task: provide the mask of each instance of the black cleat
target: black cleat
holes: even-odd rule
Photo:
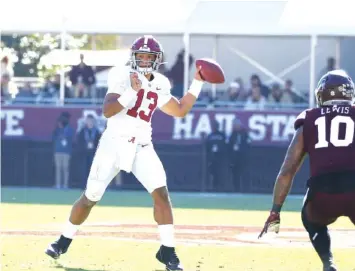
[[[70,244],[73,241],[71,240],[73,239],[67,238],[61,235],[59,239],[53,243],[49,245],[45,252],[46,254],[54,259],[58,259],[62,253],[63,254],[66,253]]]
[[[175,250],[175,248],[171,247],[167,247],[163,245],[162,245],[156,255],[157,260],[166,265],[166,271],[183,271],[183,268],[178,257],[177,256]]]
[[[63,251],[60,247],[59,249],[59,246],[57,242],[53,242],[55,243],[50,244],[46,250],[45,252],[46,254],[54,259],[58,259],[60,256],[60,255],[65,253],[67,251]]]
[[[338,269],[336,267],[334,263],[330,262],[331,263],[324,264],[323,267],[323,271],[337,271]]]

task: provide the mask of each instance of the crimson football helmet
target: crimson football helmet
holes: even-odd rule
[[[315,95],[317,100],[318,106],[323,106],[337,104],[351,104],[355,96],[354,84],[350,76],[343,70],[334,70],[327,73],[321,78],[315,91]]]
[[[148,74],[153,72],[157,70],[162,63],[163,59],[163,49],[161,45],[153,36],[149,35],[142,36],[135,40],[131,47],[131,57],[130,62],[133,69],[143,74]],[[140,65],[142,61],[136,58],[136,53],[153,54],[156,58],[152,61],[148,61],[150,65],[144,67]]]

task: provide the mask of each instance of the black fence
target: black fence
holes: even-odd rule
[[[54,177],[53,151],[51,143],[16,140],[2,140],[1,157],[1,169],[2,186],[28,186],[53,187],[55,182]],[[155,148],[165,168],[168,180],[169,190],[174,191],[198,191],[205,192],[212,191],[206,156],[206,152],[203,144],[197,145],[156,144]],[[251,147],[245,159],[244,173],[236,188],[228,161],[222,163],[223,178],[219,179],[218,192],[267,193],[272,193],[273,185],[286,151],[286,147]],[[74,150],[71,158],[69,187],[84,187],[86,182],[82,168],[83,154]],[[110,186],[111,189],[143,189],[133,175],[121,172],[118,179],[114,180]],[[305,193],[305,185],[309,172],[309,168],[307,158],[295,179],[291,193]]]

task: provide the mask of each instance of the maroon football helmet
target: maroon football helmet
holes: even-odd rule
[[[355,89],[354,84],[352,80],[348,74],[343,70],[334,70],[330,71],[321,78],[315,91],[315,95],[317,100],[318,106],[338,104],[351,104],[355,96]]]
[[[148,74],[153,72],[157,70],[162,63],[163,57],[163,49],[161,45],[153,36],[149,35],[142,36],[135,40],[131,47],[131,67],[139,72],[143,74]],[[155,61],[149,61],[151,65],[145,66],[140,66],[140,62],[143,62],[135,57],[137,53],[151,54],[155,55]]]

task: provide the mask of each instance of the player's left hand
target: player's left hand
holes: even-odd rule
[[[200,73],[201,67],[200,65],[196,70],[196,72],[194,78],[195,79],[200,81],[204,81],[201,77]]]
[[[270,230],[276,233],[279,233],[280,225],[280,213],[276,212],[270,212],[270,214],[266,222],[265,223],[264,227],[258,237],[259,238],[260,238]]]

